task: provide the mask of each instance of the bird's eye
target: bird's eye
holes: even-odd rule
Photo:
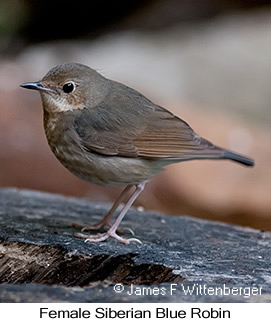
[[[63,85],[63,90],[65,93],[69,93],[73,92],[75,88],[75,84],[72,82],[68,82]]]

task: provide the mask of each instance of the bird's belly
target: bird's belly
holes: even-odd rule
[[[160,162],[156,161],[137,158],[130,158],[114,156],[105,156],[94,153],[84,151],[72,150],[66,147],[61,147],[60,146],[53,148],[51,147],[54,153],[61,163],[72,173],[76,176],[85,181],[104,186],[121,186],[129,184],[137,184],[151,179],[156,174],[162,170],[163,166]]]

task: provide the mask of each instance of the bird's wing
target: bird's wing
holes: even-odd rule
[[[197,135],[189,125],[184,121],[163,108],[156,106],[152,115],[144,130],[137,135],[133,142],[139,151],[139,156],[154,158],[179,158],[190,153],[198,153],[202,151],[212,150],[216,147],[206,140]]]
[[[105,155],[130,157],[177,159],[210,158],[215,154],[216,158],[221,154],[222,150],[216,147],[206,140],[195,134],[188,124],[163,108],[153,104],[140,110],[130,109],[128,115],[122,108],[121,113],[119,109],[106,106],[99,106],[94,108],[78,111],[74,123],[74,127],[78,134],[83,147],[88,150]]]
[[[139,153],[137,147],[133,144],[133,140],[136,136],[136,131],[135,127],[129,125],[128,119],[124,116],[114,114],[114,109],[102,106],[98,106],[91,109],[85,109],[82,111],[76,111],[75,115],[74,126],[75,129],[80,138],[82,146],[87,150],[105,155],[114,156],[137,157]]]

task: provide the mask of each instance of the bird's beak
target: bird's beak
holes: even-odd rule
[[[31,89],[41,91],[50,92],[54,92],[56,91],[50,88],[46,87],[43,87],[45,86],[41,83],[43,82],[30,82],[28,83],[24,83],[19,86],[27,89]]]

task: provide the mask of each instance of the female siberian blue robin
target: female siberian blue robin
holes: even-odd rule
[[[53,68],[45,75],[41,81],[21,84],[23,88],[39,90],[41,96],[44,113],[44,127],[48,142],[53,152],[60,162],[75,175],[86,181],[105,186],[126,186],[121,194],[103,220],[96,224],[85,226],[84,230],[100,229],[109,225],[108,232],[92,235],[88,235],[82,232],[75,234],[89,242],[100,242],[112,237],[126,244],[132,241],[140,241],[134,238],[128,239],[119,236],[116,231],[121,221],[130,207],[144,188],[146,182],[162,170],[164,166],[174,163],[196,159],[228,159],[250,167],[254,165],[253,160],[217,146],[196,134],[187,123],[164,108],[160,107],[132,88],[106,78],[87,66],[75,63],[67,63]],[[113,224],[110,226],[109,219],[122,201],[129,196],[128,200]],[[134,185],[136,189],[129,195]]]

